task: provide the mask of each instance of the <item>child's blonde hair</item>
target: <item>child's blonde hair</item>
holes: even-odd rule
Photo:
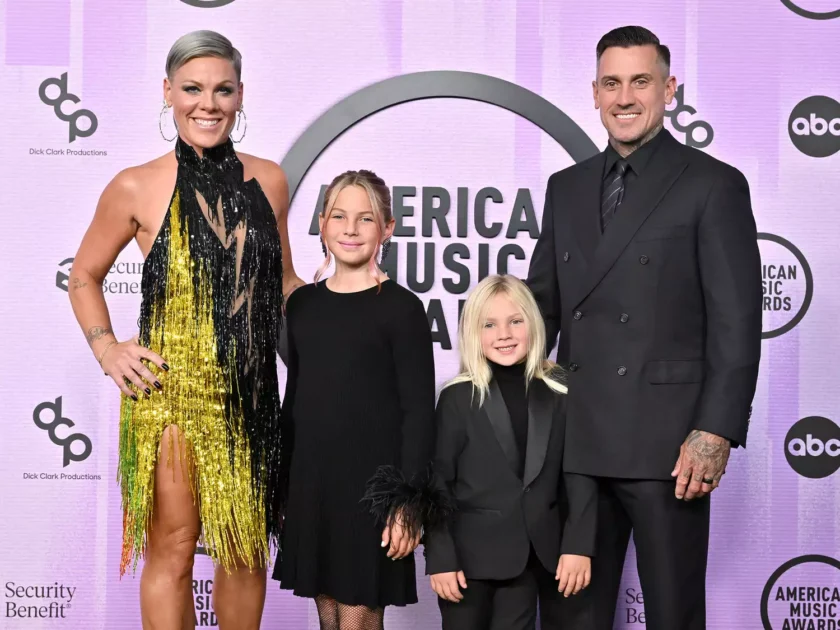
[[[491,275],[480,282],[471,293],[464,306],[459,326],[460,373],[443,387],[462,382],[472,382],[474,392],[479,394],[479,407],[488,395],[492,372],[482,348],[481,337],[488,304],[495,295],[504,294],[518,306],[528,325],[529,337],[525,371],[526,385],[533,379],[540,379],[555,393],[567,394],[567,388],[559,379],[561,375],[559,367],[545,357],[546,341],[545,326],[537,304],[530,290],[521,280],[509,275]]]
[[[329,219],[339,194],[343,189],[349,186],[357,186],[361,188],[367,193],[378,231],[377,241],[380,241],[386,227],[393,218],[391,197],[390,190],[382,179],[373,172],[368,170],[351,170],[336,176],[325,191],[323,207],[320,216],[325,220]],[[383,243],[378,242],[368,263],[369,273],[375,279],[377,286],[381,286],[379,275],[381,271],[377,259]],[[332,258],[330,250],[325,248],[325,259],[315,275],[313,282],[317,283],[329,267]],[[320,240],[324,242],[323,233]]]

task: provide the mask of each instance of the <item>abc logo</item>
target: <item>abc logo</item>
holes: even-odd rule
[[[827,418],[816,416],[804,418],[794,424],[788,432],[785,441],[785,455],[788,462],[795,472],[807,478],[823,478],[832,474],[840,468],[840,427]]]
[[[825,96],[812,96],[802,101],[793,109],[789,121],[789,134],[794,145],[803,153],[812,157],[826,157],[840,151],[840,103],[833,99]]]

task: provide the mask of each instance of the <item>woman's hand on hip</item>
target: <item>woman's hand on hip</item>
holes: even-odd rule
[[[137,400],[136,394],[131,390],[130,385],[134,385],[138,391],[151,395],[151,387],[160,390],[162,386],[158,379],[142,361],[146,361],[157,366],[166,372],[170,368],[159,355],[139,344],[136,337],[127,341],[121,342],[112,341],[102,352],[100,363],[105,374],[111,377],[123,393],[132,399]]]

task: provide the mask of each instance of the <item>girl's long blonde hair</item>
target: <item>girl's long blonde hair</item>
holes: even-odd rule
[[[474,394],[478,393],[480,407],[488,395],[492,372],[482,348],[481,337],[488,304],[495,295],[504,294],[518,306],[528,325],[529,337],[525,371],[526,384],[535,379],[540,379],[552,390],[559,394],[567,394],[567,388],[561,381],[561,372],[559,367],[545,357],[546,337],[544,322],[532,293],[522,281],[510,275],[491,275],[480,282],[471,293],[465,304],[459,326],[460,373],[443,387],[463,382],[472,382]]]

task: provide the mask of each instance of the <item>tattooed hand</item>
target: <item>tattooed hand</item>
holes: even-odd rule
[[[704,431],[692,430],[681,447],[679,456],[671,477],[677,477],[675,496],[679,499],[691,500],[705,496],[718,487],[725,470],[729,458],[731,445],[728,439]]]

